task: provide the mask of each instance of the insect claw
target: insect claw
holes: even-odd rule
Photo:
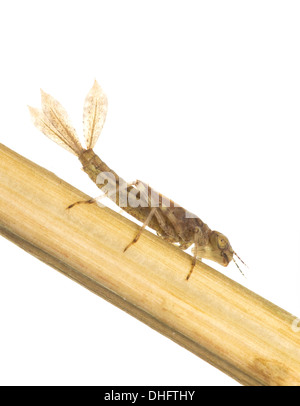
[[[70,209],[75,206],[77,202],[75,203],[74,203],[70,205],[67,207],[66,206],[66,210]]]
[[[134,243],[132,242],[126,246],[123,251],[123,253],[125,253],[129,247]]]

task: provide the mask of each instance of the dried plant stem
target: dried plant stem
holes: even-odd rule
[[[58,178],[53,174],[22,157],[0,144],[0,233],[33,255],[134,316],[212,364],[245,385],[300,385],[300,334],[292,330],[293,316],[214,270],[204,264],[198,264],[189,283],[184,279],[190,266],[190,256],[148,232],[144,233],[137,244],[124,254],[123,250],[136,234],[139,226],[111,210],[93,205],[79,205],[69,211],[65,208],[73,202],[87,198],[84,194]]]

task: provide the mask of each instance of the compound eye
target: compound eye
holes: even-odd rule
[[[218,245],[220,249],[225,249],[228,245],[228,241],[226,237],[222,236],[218,236]]]

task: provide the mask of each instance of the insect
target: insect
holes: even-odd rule
[[[107,98],[96,80],[85,98],[83,116],[83,132],[87,148],[83,148],[65,110],[58,101],[48,94],[41,91],[42,110],[30,107],[29,108],[35,126],[51,139],[78,157],[83,169],[104,193],[104,195],[110,198],[125,211],[143,223],[135,238],[124,248],[124,252],[137,242],[144,229],[148,226],[156,231],[157,235],[172,244],[176,245],[184,251],[193,245],[192,251],[193,255],[190,269],[186,277],[186,281],[190,278],[197,260],[208,259],[227,267],[232,259],[242,274],[243,274],[234,257],[236,257],[244,264],[232,248],[227,237],[217,231],[213,231],[198,217],[194,215],[161,194],[156,192],[145,183],[138,181],[129,184],[108,167],[93,150],[101,132],[106,118],[107,110]],[[95,198],[86,201],[76,202],[70,205],[68,209],[82,203],[95,203]]]

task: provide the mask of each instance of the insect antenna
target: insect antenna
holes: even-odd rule
[[[242,275],[246,278],[245,274],[244,274],[239,266],[234,258],[232,258],[236,266]],[[242,260],[241,262],[244,264],[244,263]]]
[[[248,265],[241,259],[235,251],[233,252],[235,256],[236,255],[237,258],[249,269]]]

